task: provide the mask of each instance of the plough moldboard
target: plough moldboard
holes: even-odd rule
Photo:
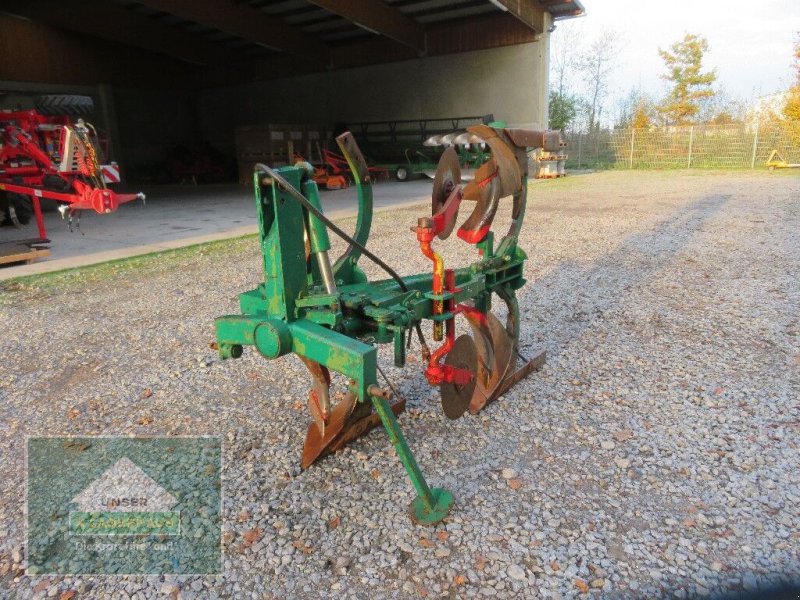
[[[421,217],[412,229],[422,253],[432,261],[432,272],[402,277],[366,248],[373,216],[372,189],[367,165],[350,133],[341,134],[336,140],[352,171],[357,186],[359,209],[354,235],[349,236],[324,216],[311,166],[304,163],[277,169],[257,165],[254,180],[265,280],[256,289],[240,294],[241,315],[221,316],[216,321],[217,344],[222,358],[238,358],[247,344],[270,360],[294,352],[312,374],[308,405],[312,417],[302,454],[303,469],[382,423],[417,492],[410,511],[414,521],[427,524],[439,522],[448,514],[454,498],[446,489],[429,487],[395,418],[405,409],[405,402],[379,382],[376,344],[393,344],[395,366],[404,367],[411,336],[417,336],[428,382],[440,388],[442,408],[449,419],[476,413],[545,361],[542,351],[518,367],[519,314],[516,291],[524,285],[523,267],[526,256],[517,244],[525,213],[527,190],[527,151],[536,147],[555,152],[563,145],[558,132],[511,129],[481,125],[467,129],[490,146],[493,157],[478,169],[473,180],[462,186],[458,157],[453,148],[447,149],[440,158],[433,185],[431,214]],[[476,249],[476,262],[456,269],[446,268],[433,245],[437,238],[444,240],[454,231],[461,205],[472,205],[472,212],[456,231],[459,238]],[[491,227],[500,200],[511,197],[511,226],[497,244]],[[331,370],[343,374],[350,383],[346,395],[333,407],[331,400]],[[391,277],[370,282],[358,264],[362,256],[377,263]],[[335,262],[329,259],[329,230],[344,238],[349,246]],[[497,298],[507,306],[507,317],[504,324],[490,311]],[[421,321],[432,321],[432,339],[438,346],[432,352],[422,332]],[[455,336],[455,318],[464,318],[472,335]]]

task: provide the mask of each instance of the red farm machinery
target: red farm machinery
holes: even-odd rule
[[[41,199],[55,200],[62,217],[68,217],[71,229],[74,215],[79,218],[81,210],[93,210],[99,214],[112,213],[121,204],[139,199],[144,200],[144,194],[120,194],[107,186],[120,181],[118,164],[106,161],[96,129],[82,118],[93,112],[94,106],[91,97],[76,95],[46,95],[38,98],[33,110],[0,110],[0,219],[4,224],[19,227],[28,223],[32,215],[36,219],[38,238],[19,240],[0,244],[0,263],[29,260],[42,250],[41,245],[49,243],[42,215]]]

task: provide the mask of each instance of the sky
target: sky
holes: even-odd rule
[[[632,88],[638,88],[660,99],[664,94],[668,84],[658,77],[664,70],[663,62],[658,53],[658,48],[667,49],[687,33],[698,33],[706,37],[710,47],[704,61],[705,69],[716,68],[718,77],[717,84],[733,99],[749,100],[785,89],[791,84],[793,42],[800,31],[800,0],[581,0],[587,12],[585,17],[558,22],[552,38],[554,44],[570,29],[579,29],[581,39],[589,41],[600,30],[612,30],[618,33],[620,40],[618,64],[612,74],[607,112],[612,112],[616,98],[627,96]]]

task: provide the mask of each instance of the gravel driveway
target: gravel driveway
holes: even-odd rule
[[[221,362],[211,348],[214,316],[237,312],[237,295],[260,281],[259,255],[254,238],[0,286],[2,429],[0,433],[0,597],[125,598],[192,598],[677,597],[759,590],[800,574],[800,178],[791,175],[742,172],[605,172],[531,184],[529,213],[521,243],[530,256],[521,297],[523,352],[546,347],[548,364],[478,416],[447,421],[416,360],[403,372],[389,367],[390,355],[382,352],[382,362],[411,407],[399,420],[430,484],[450,488],[457,500],[449,519],[433,529],[413,526],[405,513],[413,491],[383,432],[379,430],[302,473],[298,457],[308,420],[304,404],[308,376],[292,356],[270,363],[248,350],[242,360]],[[211,577],[48,577],[24,575],[24,441],[26,435],[221,435],[223,440],[225,574]],[[408,229],[424,207],[377,215],[370,247],[405,275],[430,268]],[[447,243],[449,265],[470,259],[465,245],[453,236]],[[371,277],[383,276],[363,260]]]

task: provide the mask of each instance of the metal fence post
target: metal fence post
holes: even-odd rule
[[[693,141],[693,126],[691,126],[690,129],[689,143],[688,152],[687,169],[692,167],[691,166],[692,155]]]
[[[578,133],[578,158],[577,160],[578,164],[577,168],[580,169],[581,167],[581,157],[582,139],[583,135],[582,133]]]
[[[633,169],[634,142],[635,140],[635,128],[632,127],[631,130],[630,154],[629,159],[629,169]]]
[[[760,118],[756,123],[756,127],[754,137],[751,160],[751,169],[754,169],[757,150],[758,138],[759,134],[760,122]]]

